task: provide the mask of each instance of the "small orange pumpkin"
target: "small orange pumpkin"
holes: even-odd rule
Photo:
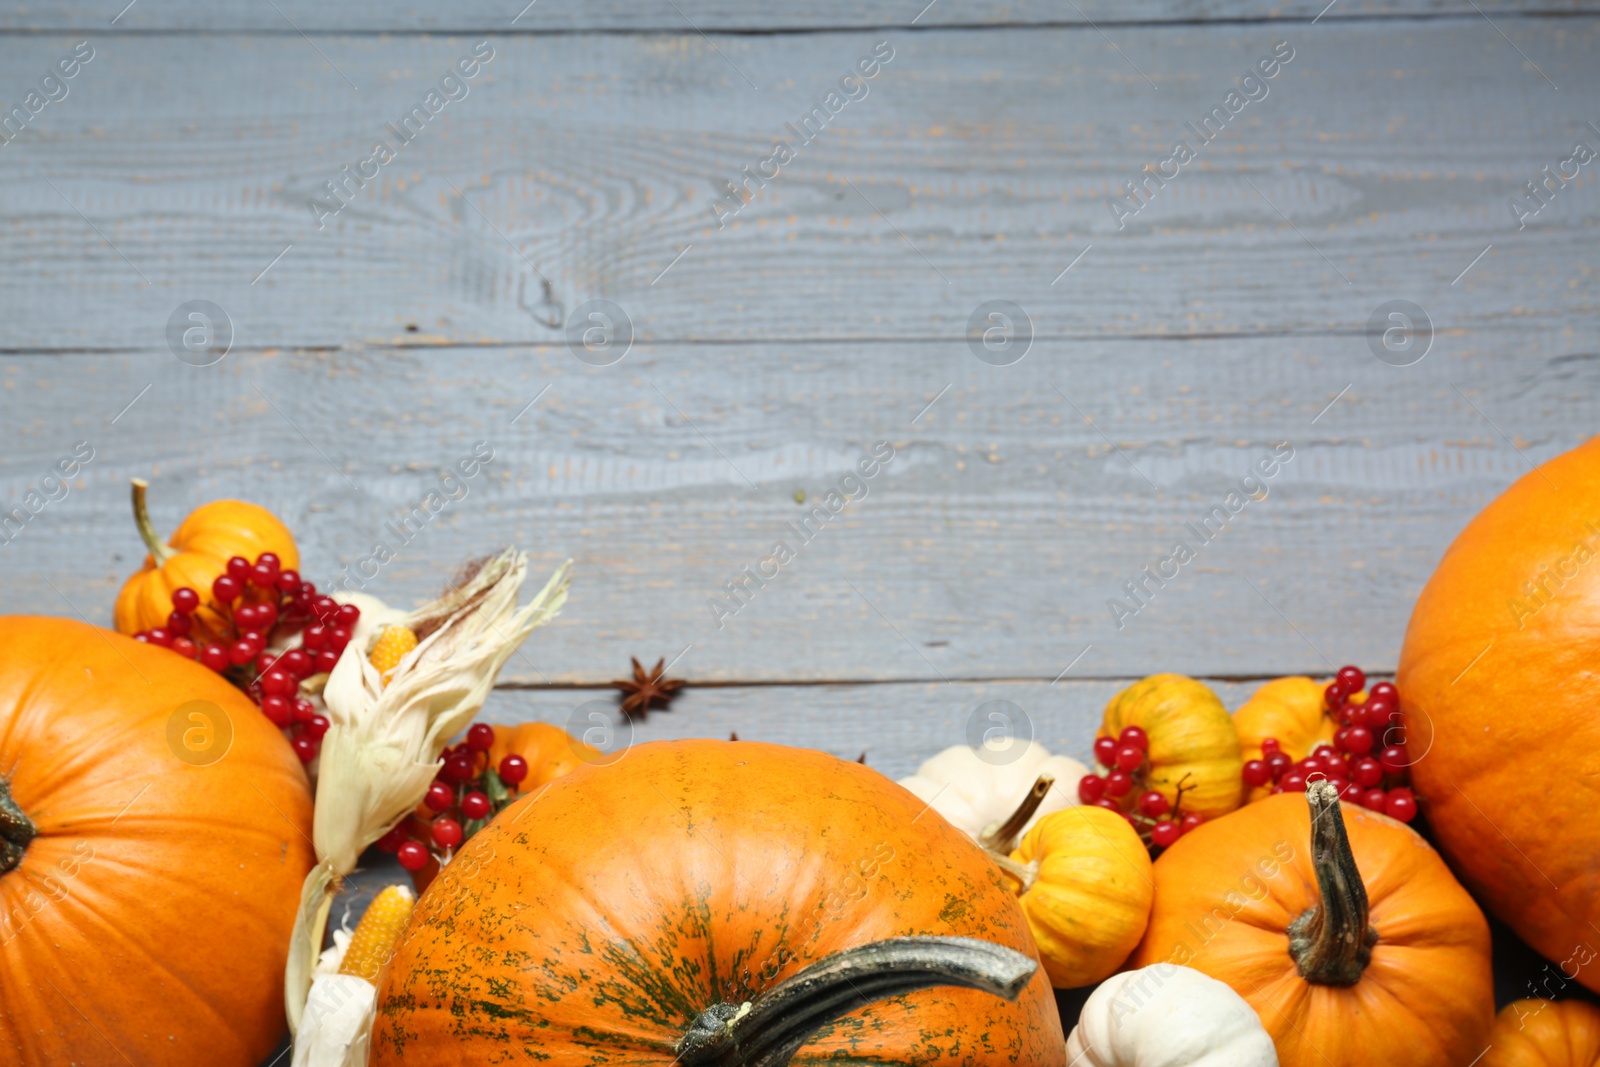
[[[1323,685],[1306,676],[1290,676],[1273,679],[1264,684],[1234,713],[1233,720],[1240,744],[1242,760],[1263,759],[1262,741],[1269,737],[1279,740],[1281,750],[1293,760],[1304,759],[1321,743],[1330,744],[1338,724],[1326,711]],[[1251,788],[1246,803],[1255,802],[1271,794],[1271,783]]]
[[[182,586],[194,589],[202,601],[195,620],[203,634],[226,633],[227,625],[211,603],[211,587],[215,579],[225,573],[229,557],[241,556],[252,562],[264,551],[277,554],[282,570],[299,569],[297,548],[289,529],[262,506],[234,500],[217,500],[202,505],[189,514],[166,543],[161,540],[149,516],[146,501],[147,481],[134,478],[132,493],[135,521],[149,552],[140,571],[129,577],[119,593],[114,606],[114,626],[119,632],[130,635],[165,624],[173,609],[171,594]]]
[[[529,765],[529,774],[516,788],[516,792],[523,793],[534,791],[586,764],[620,757],[609,757],[554,725],[540,722],[529,722],[516,725],[495,725],[495,742],[490,751],[489,765],[496,768],[506,755],[515,753],[524,757]]]
[[[1164,961],[1190,967],[1228,984],[1254,1007],[1276,1046],[1282,1067],[1320,1067],[1370,1063],[1393,1067],[1437,1067],[1468,1064],[1483,1051],[1494,1012],[1488,925],[1481,911],[1427,842],[1401,822],[1362,808],[1341,808],[1333,785],[1319,779],[1303,795],[1280,794],[1198,827],[1170,847],[1154,864],[1155,901],[1147,933],[1128,965],[1137,969]]]
[[[1514,1002],[1502,1009],[1490,1034],[1490,1048],[1483,1058],[1481,1067],[1600,1067],[1600,1008],[1586,1002],[1573,1000],[1556,1002],[1539,999],[1527,999]]]
[[[304,771],[279,733],[246,696],[221,677],[180,655],[67,619],[0,616],[0,737],[0,962],[7,1002],[0,1014],[0,1063],[250,1067],[266,1062],[285,1034],[282,975],[302,881],[312,866],[312,800]]]
[[[1152,675],[1122,690],[1107,704],[1098,736],[1116,738],[1127,726],[1138,726],[1146,732],[1149,744],[1146,764],[1140,768],[1147,789],[1160,792],[1175,805],[1182,786],[1182,811],[1212,819],[1238,808],[1243,797],[1242,764],[1238,735],[1226,707],[1210,688],[1191,678],[1171,673]]]
[[[520,784],[509,788],[513,796],[536,791],[585,764],[612,760],[621,756],[609,756],[573,737],[561,728],[543,722],[531,722],[514,725],[495,725],[495,742],[488,753],[487,767],[497,768],[504,757],[513,753],[523,756],[528,764],[528,775]],[[408,817],[407,827],[411,837],[422,842],[430,839],[432,821],[437,814],[421,801]],[[431,855],[422,868],[412,872],[412,881],[418,892],[424,892],[441,871],[437,858]]]
[[[1065,1042],[1055,1001],[1019,903],[1001,871],[964,833],[927,811],[925,802],[871,769],[818,752],[747,741],[690,740],[636,745],[614,761],[589,763],[506,809],[468,843],[423,895],[380,984],[370,1064],[461,1067],[533,1056],[549,1064],[632,1067],[787,1063],[759,1041],[779,1035],[766,1024],[779,1021],[795,1063],[913,1063],[928,1067],[1065,1067]],[[1009,956],[1024,955],[1027,975],[1009,1002],[978,989],[900,980],[868,963],[887,943],[952,938],[986,942]],[[813,1000],[785,1019],[770,1016],[798,975],[833,1006]]]

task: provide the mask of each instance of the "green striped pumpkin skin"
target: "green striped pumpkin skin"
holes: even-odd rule
[[[516,803],[470,841],[423,895],[381,983],[372,1059],[375,1067],[540,1064],[562,1067],[672,1064],[678,1039],[701,1012],[719,1002],[741,1004],[825,956],[872,941],[915,935],[969,936],[1037,955],[1021,908],[1003,876],[973,843],[909,793],[873,770],[817,752],[756,743],[695,741],[643,744],[609,765],[590,764]],[[1041,968],[1014,1003],[974,990],[939,987],[872,1004],[823,1027],[793,1059],[794,1064],[915,1064],[924,1067],[1065,1067],[1063,1036],[1050,985]]]

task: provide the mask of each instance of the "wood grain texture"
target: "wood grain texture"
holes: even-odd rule
[[[570,606],[507,667],[509,680],[596,683],[619,675],[629,655],[673,657],[692,643],[677,671],[702,681],[1053,679],[1090,643],[1070,677],[1132,677],[1160,669],[1231,676],[1323,669],[1351,660],[1374,670],[1392,666],[1413,598],[1455,532],[1527,466],[1580,443],[1600,416],[1600,336],[1573,323],[1565,330],[1448,332],[1416,366],[1379,364],[1361,337],[1038,342],[1022,362],[1004,369],[980,364],[963,344],[639,346],[615,367],[591,369],[563,348],[235,352],[214,367],[193,369],[165,353],[4,357],[0,391],[11,442],[0,462],[0,497],[11,507],[79,439],[97,449],[78,490],[47,507],[0,550],[0,610],[69,612],[63,596],[94,621],[106,622],[116,586],[140,556],[126,501],[129,476],[149,476],[157,522],[166,530],[200,501],[235,494],[273,508],[299,535],[306,574],[323,585],[389,542],[397,554],[366,588],[402,604],[433,593],[457,562],[514,540],[547,572],[568,556],[578,561]],[[1107,607],[1281,441],[1295,455],[1212,541],[1187,565],[1131,619]],[[792,529],[880,438],[897,451],[858,499],[804,543]],[[481,439],[496,459],[406,545],[388,525],[414,508]],[[746,566],[758,568],[780,538],[797,554],[730,619],[707,607]]]
[[[137,2],[118,13],[125,0],[106,5],[70,0],[58,3],[17,3],[0,10],[0,29],[112,31],[185,30],[295,32],[537,32],[542,31],[681,32],[695,28],[705,32],[771,32],[863,27],[962,27],[1008,25],[1113,26],[1130,23],[1285,20],[1452,16],[1479,16],[1473,5],[1459,0],[1341,0],[1330,7],[1325,0],[1122,0],[1063,5],[1042,0],[1008,0],[1000,3],[912,0],[866,4],[818,0],[797,4],[753,4],[727,0],[631,1],[621,0],[459,0],[452,2],[390,4],[367,0],[329,4],[306,0],[280,0],[267,6],[243,0]],[[1594,12],[1593,0],[1497,0],[1479,5],[1483,13],[1496,18],[1535,13]]]
[[[16,350],[142,349],[158,345],[178,304],[203,297],[228,309],[240,344],[345,347],[382,343],[559,343],[564,319],[593,297],[620,304],[640,341],[960,338],[979,303],[1002,297],[1026,307],[1041,338],[1358,332],[1379,303],[1398,296],[1424,302],[1437,322],[1457,328],[1533,323],[1559,330],[1594,313],[1598,203],[1591,164],[1520,232],[1507,200],[1600,123],[1600,67],[1592,62],[1600,21],[1521,19],[1502,27],[1516,47],[1484,21],[1138,28],[1113,47],[1097,33],[1058,29],[728,37],[713,44],[696,35],[508,37],[465,99],[451,104],[319,233],[308,204],[323,182],[356,165],[476,38],[133,35],[105,40],[61,100],[0,153],[6,224],[0,231],[0,347]],[[1117,188],[1160,160],[1278,39],[1288,39],[1296,56],[1231,125],[1120,231],[1108,203]],[[896,50],[863,99],[850,104],[721,230],[710,207],[724,183],[769,156],[772,144],[880,39]],[[19,72],[6,92],[22,93],[72,38],[0,37],[0,69]]]
[[[548,722],[588,739],[610,759],[626,759],[626,748],[653,741],[704,738],[727,740],[732,733],[745,740],[820,749],[851,761],[865,753],[867,764],[895,780],[913,774],[922,761],[952,745],[981,743],[987,730],[1000,730],[1007,738],[1035,741],[1093,767],[1093,742],[1106,703],[1128,683],[1124,681],[1063,681],[1059,682],[923,683],[911,684],[686,688],[668,710],[654,710],[642,720],[623,717],[615,690],[496,689],[481,717],[492,723]],[[1231,710],[1241,705],[1261,683],[1204,679]]]

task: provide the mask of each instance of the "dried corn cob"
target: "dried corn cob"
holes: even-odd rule
[[[403,657],[417,647],[418,640],[414,632],[405,626],[391,625],[384,629],[369,653],[369,662],[381,673],[385,686]]]
[[[382,965],[390,954],[414,907],[415,897],[410,887],[396,884],[386,887],[373,900],[355,929],[339,970],[339,974],[356,976],[375,984]]]

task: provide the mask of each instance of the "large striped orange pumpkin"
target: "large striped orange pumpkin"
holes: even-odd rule
[[[312,865],[310,794],[304,772],[280,733],[241,692],[211,671],[170,651],[61,618],[0,617],[0,765],[10,776],[0,791],[0,1063],[25,1064],[255,1067],[267,1059],[285,1032],[282,977],[302,881]]]
[[[1016,897],[1000,871],[975,844],[906,790],[868,768],[817,752],[752,742],[680,741],[640,745],[615,762],[586,764],[505,810],[470,842],[423,895],[380,986],[372,1064],[438,1067],[534,1062],[550,1067],[785,1062],[754,1057],[704,1058],[700,1044],[724,1025],[736,1030],[744,1004],[752,1018],[796,975],[904,938],[973,938],[1027,955],[1027,976],[1015,1003],[975,989],[941,987],[899,992],[888,974],[855,972],[861,990],[835,985],[831,992],[873,1001],[819,1027],[796,1053],[793,1063],[919,1064],[923,1067],[1065,1067],[1065,1045],[1052,993]]]
[[[1436,841],[1470,890],[1527,943],[1555,963],[1575,959],[1576,981],[1600,992],[1600,961],[1593,950],[1600,923],[1600,723],[1600,440],[1599,436],[1519,479],[1469,523],[1446,552],[1419,598],[1406,632],[1398,669],[1414,786]]]

